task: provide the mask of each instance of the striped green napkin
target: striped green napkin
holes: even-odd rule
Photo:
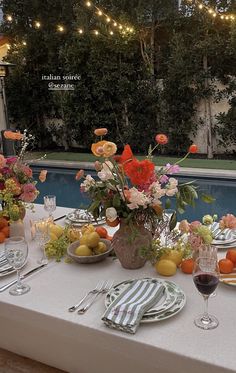
[[[142,279],[140,280],[134,280],[130,286],[120,294],[117,298],[108,308],[102,318],[102,319],[107,326],[119,330],[134,334],[138,327],[141,319],[145,312],[156,304],[161,297],[164,291],[165,291],[165,287],[160,283],[146,279]]]

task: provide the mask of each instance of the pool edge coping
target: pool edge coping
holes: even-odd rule
[[[184,176],[196,176],[205,178],[236,179],[236,171],[232,170],[214,169],[199,168],[195,168],[181,167],[180,171],[175,175]],[[48,167],[67,168],[84,169],[95,170],[94,162],[86,162],[72,161],[50,160],[33,160],[27,162],[33,166]],[[160,167],[156,166],[156,170]]]

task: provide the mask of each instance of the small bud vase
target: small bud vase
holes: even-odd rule
[[[152,238],[152,234],[145,228],[143,224],[139,224],[135,222],[129,222],[128,224],[123,220],[121,220],[120,227],[116,232],[113,237],[112,242],[112,247],[123,268],[130,269],[137,269],[143,267],[147,259],[140,256],[140,250],[143,248],[148,248],[151,246]]]

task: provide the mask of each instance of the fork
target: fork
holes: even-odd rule
[[[113,281],[109,281],[109,280],[104,283],[104,284],[101,288],[95,295],[91,300],[91,301],[77,311],[78,314],[84,314],[90,307],[95,301],[100,294],[104,294],[108,292],[112,287],[113,285]]]
[[[74,312],[86,299],[88,297],[91,295],[96,294],[105,286],[105,281],[99,281],[94,289],[93,289],[87,293],[86,294],[79,302],[78,304],[74,305],[69,308],[68,309],[69,312]]]

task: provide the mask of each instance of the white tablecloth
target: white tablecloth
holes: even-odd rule
[[[42,362],[72,373],[118,373],[122,372],[149,373],[207,373],[211,371],[217,373],[236,372],[236,300],[236,288],[220,284],[217,290],[217,296],[209,299],[209,311],[216,315],[220,322],[218,329],[204,332],[193,324],[194,317],[203,310],[203,300],[196,290],[190,275],[185,275],[179,272],[174,276],[167,279],[177,283],[184,291],[187,297],[187,303],[183,310],[177,315],[165,321],[142,324],[134,336],[107,328],[101,320],[104,309],[104,298],[100,297],[88,312],[83,315],[68,312],[67,308],[77,302],[86,292],[94,287],[99,279],[112,279],[117,283],[127,279],[147,277],[158,277],[152,265],[146,264],[144,268],[137,270],[127,270],[122,268],[118,260],[109,258],[100,263],[87,265],[59,263],[51,262],[48,267],[24,280],[31,286],[31,290],[28,294],[18,297],[11,296],[8,290],[0,294],[0,347],[16,353]],[[29,260],[23,272],[37,265],[37,260],[41,254],[29,237],[29,219],[33,214],[28,212],[25,221],[30,250]],[[34,217],[46,215],[41,206],[37,205]],[[15,278],[13,274],[0,279],[0,286]],[[70,211],[70,209],[56,208],[55,217],[59,216]]]

